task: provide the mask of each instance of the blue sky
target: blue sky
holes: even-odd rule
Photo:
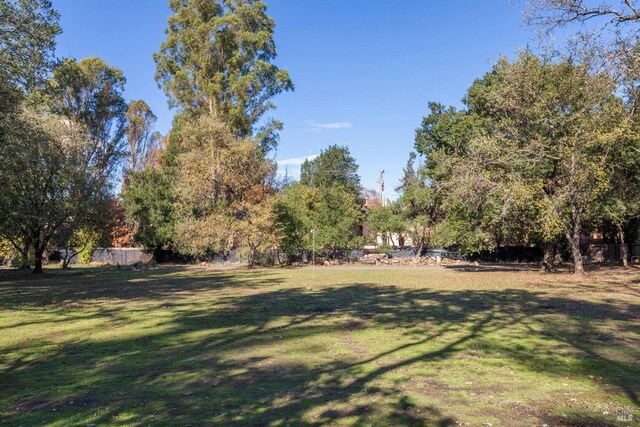
[[[427,102],[432,100],[457,106],[470,84],[488,70],[501,54],[511,56],[533,39],[533,31],[520,25],[524,0],[396,0],[267,0],[268,12],[276,21],[277,65],[288,70],[296,87],[296,91],[280,95],[274,100],[279,108],[270,114],[285,123],[276,158],[294,177],[298,174],[301,159],[315,155],[331,144],[347,145],[359,163],[363,186],[376,189],[379,171],[384,169],[388,190],[396,186],[413,145],[415,129],[427,111]],[[57,55],[79,59],[90,56],[100,56],[110,64],[122,69],[127,79],[126,96],[130,99],[144,98],[158,117],[157,129],[164,133],[170,128],[173,111],[168,109],[166,98],[154,81],[155,66],[152,56],[164,38],[164,29],[170,12],[164,0],[53,0],[54,6],[61,14],[63,33],[58,40]]]

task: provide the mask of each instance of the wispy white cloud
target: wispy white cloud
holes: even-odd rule
[[[308,123],[309,127],[305,131],[311,132],[318,133],[324,130],[329,129],[345,129],[352,128],[353,124],[349,122],[342,122],[320,123],[316,123],[310,120]]]
[[[281,177],[287,176],[294,179],[299,179],[301,166],[306,160],[312,160],[316,158],[319,154],[314,154],[303,157],[293,158],[284,159],[276,161],[278,166],[278,175]]]
[[[293,158],[278,160],[277,161],[278,166],[282,167],[283,166],[299,166],[307,160],[311,160],[315,159],[318,155],[319,154],[312,154],[314,155],[304,156],[306,157]]]

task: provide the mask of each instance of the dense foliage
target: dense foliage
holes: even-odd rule
[[[588,63],[578,64],[569,59],[543,58],[525,51],[514,62],[502,58],[489,73],[474,83],[465,97],[466,108],[460,111],[434,104],[416,134],[416,150],[426,158],[424,171],[444,213],[443,219],[434,227],[437,241],[446,246],[456,246],[468,253],[495,248],[501,244],[540,244],[549,247],[564,238],[572,251],[576,272],[582,272],[580,237],[590,230],[586,224],[597,225],[597,219],[616,211],[614,194],[619,194],[619,203],[633,209],[623,198],[632,198],[627,186],[632,182],[625,178],[618,182],[620,173],[638,176],[638,161],[617,162],[637,148],[638,140],[634,136],[625,103],[616,94],[616,84],[608,73],[594,73]]]
[[[156,78],[165,90],[170,100],[170,104],[195,115],[204,113],[212,115],[240,137],[254,137],[265,151],[273,149],[277,142],[277,131],[283,127],[279,121],[270,120],[263,124],[258,123],[266,112],[274,108],[271,98],[280,93],[294,88],[287,72],[278,68],[271,62],[277,57],[273,35],[275,23],[266,13],[266,6],[263,2],[252,0],[170,0],[169,4],[174,14],[169,18],[166,38],[155,57],[157,64]]]
[[[140,245],[155,251],[164,249],[196,259],[236,253],[251,265],[262,262],[307,260],[314,249],[327,257],[347,257],[352,250],[377,240],[396,247],[410,240],[417,256],[430,247],[452,248],[469,255],[513,245],[544,248],[543,269],[550,270],[563,248],[570,250],[576,273],[582,273],[583,237],[595,231],[622,244],[623,263],[629,258],[627,242],[640,236],[640,127],[637,104],[640,87],[637,28],[640,20],[635,1],[624,1],[620,10],[608,7],[606,1],[592,7],[581,0],[530,0],[525,21],[548,32],[596,20],[593,33],[581,26],[575,46],[566,46],[566,54],[522,52],[513,60],[503,58],[468,88],[461,109],[432,102],[416,133],[414,147],[397,190],[399,197],[391,204],[361,186],[357,162],[346,146],[332,145],[302,164],[299,182],[279,182],[272,157],[282,124],[265,116],[272,109],[274,96],[294,89],[288,73],[275,64],[274,22],[263,2],[254,0],[171,0],[165,39],[155,55],[156,79],[176,111],[171,130],[165,137],[154,131],[156,117],[145,101],[125,99],[126,79],[122,71],[99,58],[59,59],[54,56],[55,38],[60,32],[59,16],[48,0],[0,0],[0,256],[40,272],[46,252],[61,251],[63,268],[76,256],[90,261],[91,248],[101,245]]]

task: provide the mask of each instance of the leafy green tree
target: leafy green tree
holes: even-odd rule
[[[457,157],[464,156],[469,142],[475,135],[483,133],[484,127],[480,117],[467,110],[458,111],[453,107],[447,107],[435,102],[430,102],[428,106],[430,113],[422,119],[421,125],[416,131],[415,148],[418,153],[424,156],[425,162],[425,168],[430,179],[437,180],[440,175],[446,176],[448,172],[446,164],[442,161],[445,156]],[[470,99],[466,97],[465,104]]]
[[[55,36],[60,33],[59,16],[47,0],[0,0],[0,178],[2,185],[0,196],[0,236],[11,243],[25,260],[33,258],[36,273],[42,272],[42,257],[49,243],[62,240],[84,224],[101,217],[106,196],[106,188],[91,169],[86,168],[85,140],[70,132],[63,118],[54,114],[42,105],[40,96],[54,65]]]
[[[128,183],[123,189],[121,196],[127,219],[133,228],[134,232],[134,241],[150,249],[157,250],[172,242],[175,227],[174,202],[174,191],[168,176],[161,169],[147,168],[131,175]]]
[[[11,116],[11,123],[7,125],[10,130],[0,145],[0,171],[2,171],[3,187],[0,193],[0,235],[11,242],[26,260],[33,250],[35,266],[34,272],[41,273],[43,254],[50,242],[58,236],[67,235],[86,220],[100,216],[102,203],[107,199],[106,189],[89,169],[84,168],[84,141],[75,139],[66,130],[59,117],[33,108],[27,103],[19,114]]]
[[[301,175],[300,182],[304,185],[311,186],[317,188],[328,188],[337,186],[354,195],[359,196],[362,190],[358,173],[358,166],[355,159],[351,155],[348,147],[333,145],[321,152],[318,156],[311,160],[305,160],[301,167]]]
[[[409,153],[409,158],[406,165],[403,169],[403,177],[400,184],[395,188],[396,192],[402,193],[406,189],[416,185],[418,180],[417,173],[415,168],[415,164],[417,157],[417,153],[413,151]]]
[[[637,107],[640,94],[640,45],[638,37],[640,26],[640,5],[637,0],[587,2],[582,0],[529,0],[525,16],[525,23],[535,27],[547,34],[561,31],[560,37],[567,39],[566,48],[571,56],[587,58],[593,64],[592,68],[607,71],[615,80],[617,91],[625,101],[625,118],[628,128],[622,137],[630,142],[620,144],[621,149],[611,155],[616,158],[610,162],[613,168],[611,188],[601,200],[604,213],[600,219],[606,223],[597,225],[603,232],[609,223],[616,229],[617,239],[623,246],[622,259],[626,266],[628,254],[624,230],[633,231],[635,218],[639,217],[637,193],[636,188],[640,173],[636,160],[640,149],[629,139],[637,139]]]
[[[24,93],[29,94],[43,86],[55,61],[54,54],[56,36],[62,32],[59,23],[59,15],[53,8],[50,0],[0,0],[0,76],[10,82],[12,86],[21,88]],[[6,98],[2,97],[0,100],[1,104]]]
[[[316,250],[326,252],[331,256],[336,257],[343,251],[348,251],[360,247],[363,243],[358,227],[363,218],[362,204],[360,198],[352,193],[338,186],[318,189],[316,199],[311,210],[311,222],[315,235]]]
[[[275,44],[273,40],[274,22],[266,13],[266,3],[253,0],[170,0],[170,7],[174,13],[169,19],[166,39],[154,57],[157,64],[156,79],[170,98],[170,105],[179,107],[191,113],[200,114],[205,112],[214,116],[239,137],[253,136],[258,140],[265,152],[274,147],[277,142],[276,132],[282,128],[281,123],[271,120],[259,128],[258,124],[266,112],[274,108],[271,98],[284,91],[294,90],[287,71],[280,69],[272,63],[276,56]]]
[[[274,233],[275,213],[274,187],[275,164],[265,156],[277,144],[277,132],[282,126],[280,122],[265,119],[264,114],[275,107],[270,100],[279,93],[294,89],[287,72],[273,65],[276,54],[273,38],[274,22],[266,13],[266,5],[258,0],[170,0],[170,6],[174,13],[169,19],[167,37],[154,57],[157,65],[156,79],[168,95],[171,106],[179,108],[164,156],[162,169],[170,177],[174,196],[173,207],[176,219],[172,243],[179,252],[198,256],[226,252],[234,247],[246,255],[250,265],[256,261],[258,253],[277,244],[277,237]]]
[[[287,255],[289,262],[303,251],[309,250],[312,246],[312,231],[313,227],[312,210],[316,202],[317,196],[317,189],[303,185],[298,182],[294,182],[289,185],[284,187],[277,203],[274,208],[276,215],[276,227],[277,233],[280,237],[280,250]]]
[[[282,238],[286,242],[295,242],[296,236],[306,236],[299,247],[311,251],[311,229],[315,233],[317,249],[328,252],[331,256],[337,256],[341,251],[355,248],[362,244],[359,227],[363,217],[363,200],[360,195],[362,190],[358,173],[358,165],[347,148],[334,145],[324,150],[315,159],[305,161],[302,166],[300,183],[291,186],[284,191],[283,202],[290,217],[289,228],[297,232]]]
[[[233,224],[234,228],[233,240],[236,247],[239,248],[239,255],[246,259],[249,268],[251,268],[259,262],[259,255],[264,254],[269,255],[263,258],[270,265],[275,261],[270,258],[269,251],[277,247],[279,241],[279,237],[274,228],[277,221],[277,215],[275,207],[277,200],[269,194],[267,196],[255,201],[246,211],[241,219]]]
[[[630,236],[633,240],[634,232],[634,221],[640,220],[640,136],[638,132],[639,127],[637,121],[637,117],[633,115],[633,120],[629,121],[624,131],[620,132],[621,141],[616,144],[610,155],[609,185],[607,189],[601,196],[598,201],[602,211],[598,226],[603,227],[610,223],[615,230],[616,240],[622,247],[620,257],[625,268],[628,264],[629,252],[628,244]]]
[[[126,114],[126,120],[125,135],[129,150],[128,168],[130,172],[138,171],[143,169],[157,141],[158,135],[153,132],[153,128],[157,119],[148,105],[142,100],[134,100],[129,105]]]
[[[47,0],[0,0],[0,145],[5,142],[17,122],[11,118],[20,115],[21,107],[24,97],[41,88],[52,69],[54,60],[55,38],[61,31],[58,23],[59,15],[52,7],[51,2]],[[0,182],[2,177],[4,171],[0,170]]]
[[[90,264],[92,258],[99,243],[100,237],[100,232],[97,230],[81,229],[77,231],[78,238],[77,236],[78,241],[83,243],[84,245],[79,253],[79,262],[86,265]]]
[[[174,136],[178,146],[191,148],[177,154],[175,158],[175,187],[176,201],[174,205],[178,218],[174,243],[180,252],[198,256],[226,252],[234,247],[246,254],[250,265],[259,251],[270,244],[275,245],[271,230],[264,225],[272,217],[273,203],[269,199],[274,193],[273,185],[275,170],[274,162],[265,158],[263,151],[253,139],[237,137],[211,115],[203,115],[183,124],[181,128]]]
[[[571,247],[576,275],[583,272],[580,238],[585,223],[599,214],[600,206],[597,202],[610,186],[612,152],[620,148],[624,110],[622,101],[614,95],[615,84],[608,74],[593,73],[589,64],[576,64],[567,59],[539,58],[525,51],[514,61],[500,60],[492,71],[470,88],[466,100],[468,109],[462,113],[462,121],[480,123],[464,142],[463,150],[436,149],[428,153],[434,165],[430,170],[445,213],[444,223],[462,245],[473,247],[473,241],[462,243],[470,236],[469,227],[476,230],[475,244],[479,249],[493,239],[552,242],[562,236]]]
[[[624,142],[617,137],[623,129],[624,108],[621,100],[614,95],[615,83],[608,74],[593,74],[588,64],[575,64],[568,60],[546,63],[529,54],[524,54],[511,65],[504,61],[498,64],[496,71],[505,78],[497,88],[498,96],[491,98],[497,115],[505,118],[498,122],[499,142],[509,164],[516,167],[517,176],[523,179],[524,187],[533,191],[538,202],[538,223],[546,237],[561,232],[571,247],[576,275],[583,272],[580,238],[584,231],[583,223],[597,214],[599,196],[611,185],[612,158],[611,153],[622,148]]]
[[[68,59],[64,61],[57,67],[48,83],[47,96],[53,112],[65,118],[64,122],[70,132],[87,141],[85,148],[86,167],[95,169],[105,180],[113,176],[125,154],[125,135],[127,104],[124,98],[124,86],[126,81],[121,70],[110,66],[99,58],[87,58],[80,61]]]
[[[363,218],[363,212],[360,198],[338,186],[318,188],[295,182],[284,189],[281,198],[276,206],[277,224],[277,229],[280,236],[280,246],[284,253],[292,256],[303,251],[309,254],[314,247],[314,233],[316,251],[325,253],[330,256],[338,256],[344,251],[348,251],[358,247],[364,242],[359,232],[359,226]]]
[[[507,223],[501,216],[503,206],[501,190],[482,170],[482,165],[468,160],[476,154],[471,146],[473,141],[490,133],[488,119],[480,114],[482,108],[473,96],[479,86],[488,85],[486,78],[475,82],[465,99],[466,109],[459,110],[436,103],[429,103],[430,114],[423,118],[421,125],[416,131],[415,148],[425,159],[415,184],[405,190],[407,200],[403,202],[408,216],[414,220],[415,244],[426,246],[430,240],[439,246],[449,247],[454,246],[463,253],[471,254],[486,249],[493,249],[505,240],[501,228]],[[439,215],[440,210],[447,213],[443,216]],[[428,215],[422,213],[423,208]]]
[[[396,203],[396,207],[402,220],[405,232],[411,239],[416,251],[416,257],[421,256],[424,250],[431,245],[434,227],[443,219],[437,196],[431,185],[431,181],[426,177],[427,169],[423,166],[415,168],[416,154],[412,152],[405,168],[401,185],[396,190],[401,194]]]
[[[366,219],[366,223],[375,235],[379,235],[383,237],[383,242],[387,245],[389,241],[393,247],[399,242],[393,242],[393,234],[401,235],[406,229],[406,223],[401,213],[399,205],[395,204],[390,204],[385,206],[376,206],[368,208]]]
[[[101,198],[95,198],[91,201],[91,205],[82,210],[78,210],[77,214],[67,226],[59,228],[57,232],[52,236],[49,246],[50,250],[59,252],[61,256],[61,268],[66,269],[75,259],[85,264],[89,262],[95,249],[102,243],[103,247],[110,246],[110,241],[104,241],[101,237],[106,234],[106,230],[109,230],[111,223],[115,220],[112,216],[113,211],[110,207],[109,194],[103,189],[103,193]]]
[[[5,238],[0,237],[0,264],[5,265],[12,263],[14,256],[16,252],[14,245],[10,241]]]

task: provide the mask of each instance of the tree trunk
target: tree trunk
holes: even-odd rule
[[[421,255],[424,248],[424,243],[421,241],[417,252],[415,258],[415,263],[417,264],[419,261]]]
[[[30,247],[29,243],[25,243],[20,251],[20,252],[23,257],[25,262],[28,263],[28,262]]]
[[[540,273],[549,273],[553,272],[554,252],[554,247],[553,243],[549,242],[544,242],[544,253]]]
[[[579,244],[579,237],[576,239],[572,239],[572,255],[574,259],[574,274],[578,275],[582,275],[584,272],[582,257]]]
[[[581,222],[581,207],[574,201],[571,202],[571,228],[566,231],[566,237],[571,247],[572,255],[574,263],[574,275],[582,275],[584,272],[582,256],[580,248]]]
[[[86,245],[79,251],[74,250],[76,249],[72,249],[72,253],[69,257],[69,252],[70,252],[68,248],[65,248],[65,255],[63,258],[62,269],[67,269],[69,266],[71,262],[86,246]]]
[[[44,247],[41,247],[41,245],[35,245],[35,264],[33,272],[34,273],[38,274],[43,273],[43,262],[42,260],[44,251]]]
[[[628,251],[628,246],[626,242],[625,241],[625,237],[623,229],[620,227],[618,227],[618,236],[619,242],[621,246],[621,256],[623,264],[624,267],[628,267],[628,260],[629,256]]]
[[[39,274],[43,273],[43,255],[48,245],[51,236],[40,236],[34,240],[34,253],[35,263],[33,273]]]
[[[248,268],[251,269],[254,267],[255,261],[255,249],[251,247],[250,246],[248,261]]]
[[[68,257],[67,249],[65,249],[65,254],[62,261],[62,269],[67,269],[73,257]]]
[[[153,259],[157,262],[159,262],[160,256],[160,252],[162,248],[162,245],[157,245],[153,250],[152,259]]]
[[[584,272],[582,256],[580,248],[580,227],[579,222],[574,224],[572,232],[568,233],[567,237],[571,247],[572,255],[574,262],[574,274],[578,275],[582,275]]]

